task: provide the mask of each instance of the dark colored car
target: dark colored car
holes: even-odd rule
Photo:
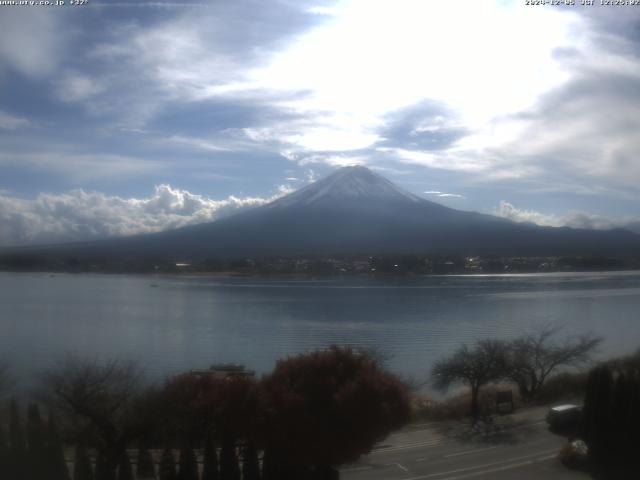
[[[581,424],[582,420],[582,407],[574,404],[564,404],[562,405],[552,406],[547,413],[546,419],[551,429],[561,430],[578,428]]]

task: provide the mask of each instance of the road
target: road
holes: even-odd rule
[[[517,479],[522,480],[568,480],[589,478],[586,474],[567,470],[557,459],[558,450],[567,440],[548,431],[545,419],[546,409],[533,409],[525,412],[497,417],[491,422],[481,423],[474,428],[467,424],[459,422],[440,422],[413,424],[387,438],[368,455],[360,459],[356,464],[348,465],[341,469],[341,479],[346,480],[456,480],[462,479],[493,480]]]

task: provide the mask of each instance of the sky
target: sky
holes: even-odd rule
[[[0,246],[87,239],[154,231],[216,219],[247,207],[263,204],[347,165],[364,164],[412,193],[454,208],[478,211],[545,225],[595,228],[640,227],[640,6],[525,5],[525,1],[345,0],[90,1],[86,6],[0,6]]]

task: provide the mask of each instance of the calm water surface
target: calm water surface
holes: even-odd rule
[[[491,276],[446,276],[391,279],[347,278],[312,280],[293,280],[254,278],[215,278],[119,275],[0,273],[0,357],[5,357],[19,377],[25,378],[57,361],[65,352],[136,359],[152,374],[158,376],[219,362],[241,362],[261,373],[270,371],[279,357],[336,344],[379,347],[392,356],[390,365],[395,371],[424,380],[434,360],[446,354],[461,343],[484,337],[511,338],[537,325],[548,323],[562,325],[566,334],[593,332],[606,337],[599,356],[629,353],[640,347],[640,272],[613,273],[548,274]]]

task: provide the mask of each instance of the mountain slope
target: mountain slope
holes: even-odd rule
[[[363,167],[344,167],[329,176],[272,203],[213,222],[160,233],[58,247],[46,251],[71,252],[79,256],[156,257],[181,258],[322,255],[345,253],[398,254],[406,253],[509,256],[566,255],[640,255],[640,236],[624,230],[601,231],[546,227],[512,222],[502,218],[471,212],[460,211],[423,199],[403,190],[384,178]]]

